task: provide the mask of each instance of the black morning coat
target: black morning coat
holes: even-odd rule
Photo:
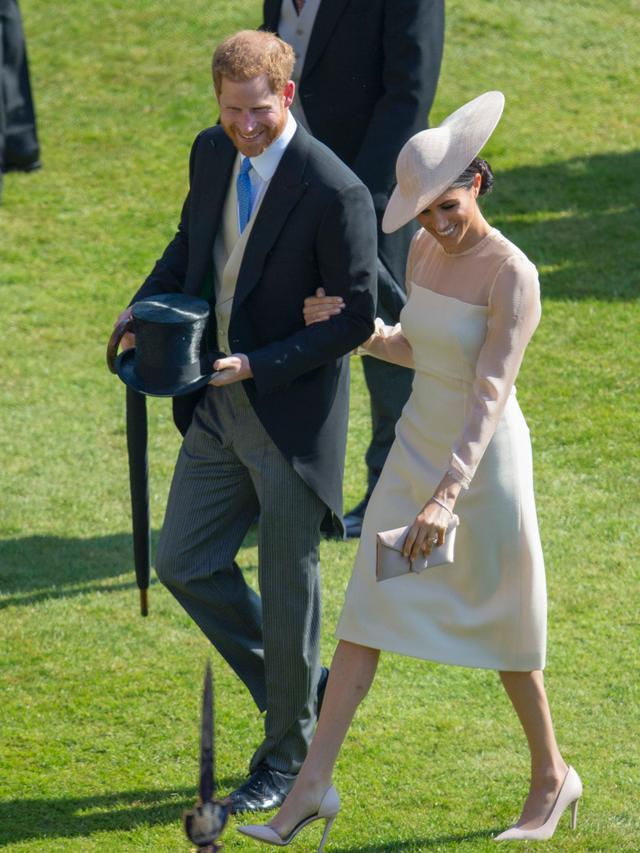
[[[444,27],[444,0],[322,0],[316,17],[300,82],[298,95],[312,133],[338,155],[360,178],[371,192],[379,222],[395,183],[395,163],[401,147],[410,137],[428,126],[427,119],[436,90],[442,55]],[[417,226],[412,223],[390,235],[379,232],[379,256],[392,277],[380,275],[378,299],[392,317],[396,318],[405,299],[403,291],[408,246]],[[293,0],[265,0],[263,7],[263,28],[277,33],[282,3]]]
[[[229,329],[231,351],[248,355],[254,378],[243,383],[253,408],[276,445],[337,519],[342,516],[342,486],[348,416],[348,353],[372,334],[376,291],[376,220],[370,193],[361,182],[332,152],[298,126],[268,187],[247,242],[237,282]],[[202,131],[195,140],[190,156],[190,185],[178,230],[132,302],[154,294],[179,291],[198,296],[211,292],[213,247],[237,150],[219,125]],[[345,311],[328,321],[304,327],[303,301],[321,286],[344,299]],[[197,400],[182,397],[174,400],[175,421],[184,433]],[[216,340],[216,322],[213,310],[210,319],[210,340]]]

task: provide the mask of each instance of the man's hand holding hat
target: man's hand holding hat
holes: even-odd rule
[[[216,372],[212,378],[209,384],[216,386],[223,386],[254,377],[253,375],[248,357],[242,353],[237,353],[230,356],[218,359],[213,363],[213,367]]]

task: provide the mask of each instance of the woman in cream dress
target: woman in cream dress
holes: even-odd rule
[[[394,329],[377,322],[375,333],[364,346],[365,354],[415,369],[414,388],[396,428],[396,439],[366,511],[358,553],[337,630],[340,641],[334,657],[317,733],[295,786],[276,818],[266,826],[242,828],[245,833],[275,846],[288,843],[307,822],[321,817],[330,827],[340,805],[330,775],[357,705],[371,684],[381,649],[439,662],[497,670],[523,726],[531,750],[532,770],[530,791],[518,823],[499,836],[498,840],[550,838],[563,811],[571,804],[573,818],[582,787],[577,773],[564,762],[556,743],[542,678],[546,638],[546,596],[544,566],[534,502],[530,435],[517,401],[514,383],[527,345],[541,317],[537,270],[524,254],[483,218],[476,197],[490,189],[493,177],[487,163],[475,157],[500,118],[504,97],[494,91],[472,101],[436,128],[417,135],[406,144],[398,159],[398,186],[384,216],[383,229],[393,231],[415,215],[422,227],[413,238],[407,265],[408,300]],[[460,519],[456,537],[454,562],[379,583],[376,579],[376,533],[410,525],[403,552],[412,559],[442,543],[454,508]],[[342,307],[338,298],[307,299],[306,322],[323,322]]]

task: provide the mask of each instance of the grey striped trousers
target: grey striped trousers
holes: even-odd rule
[[[249,689],[259,709],[265,711],[265,738],[250,762],[251,773],[262,762],[279,771],[295,773],[304,759],[316,720],[316,692],[319,675],[319,638],[321,613],[319,567],[320,525],[327,508],[278,450],[255,414],[240,383],[220,388],[208,387],[183,442],[176,465],[156,560],[156,573]],[[248,586],[234,560],[248,529],[259,512],[258,552],[260,597]]]

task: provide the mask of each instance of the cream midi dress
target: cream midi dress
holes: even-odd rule
[[[395,441],[367,509],[355,564],[337,630],[337,637],[367,646],[446,663],[501,670],[527,671],[544,668],[546,639],[546,585],[533,491],[531,447],[528,428],[517,402],[514,384],[526,346],[540,318],[539,286],[535,266],[495,228],[469,251],[448,255],[427,231],[420,229],[412,242],[407,265],[408,301],[395,328],[376,321],[375,339],[367,346],[367,357],[374,356],[415,368],[414,388],[397,424]],[[448,470],[463,486],[454,510],[459,516],[454,563],[378,583],[375,570],[377,532],[411,525]]]

